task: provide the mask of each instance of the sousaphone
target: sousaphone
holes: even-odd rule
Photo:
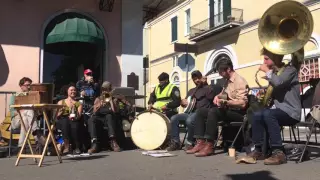
[[[258,35],[261,43],[264,48],[271,52],[275,54],[281,55],[285,55],[294,53],[302,49],[309,40],[313,31],[313,18],[311,13],[308,8],[299,2],[296,1],[286,0],[277,3],[271,6],[263,15],[260,20],[258,28]]]

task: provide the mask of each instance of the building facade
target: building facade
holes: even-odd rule
[[[98,53],[94,56],[85,57],[91,62],[92,60],[94,73],[100,73],[100,81],[107,80],[111,82],[116,86],[128,87],[128,75],[132,74],[138,79],[136,93],[143,94],[143,57],[142,53],[143,5],[143,0],[133,1],[114,0],[112,12],[99,8],[99,2],[108,2],[110,1],[92,0],[67,0],[45,1],[41,0],[25,1],[20,1],[2,0],[0,9],[0,91],[19,91],[18,81],[23,77],[29,77],[36,83],[44,83],[51,82],[50,78],[53,65],[58,66],[55,62],[61,60],[60,56],[46,50],[48,43],[48,38],[53,32],[54,28],[56,33],[59,31],[58,25],[64,24],[66,29],[59,34],[59,38],[53,38],[50,42],[57,42],[68,35],[68,27],[74,21],[69,19],[76,17],[80,19],[75,26],[87,26],[91,25],[95,32],[91,32],[87,27],[87,32],[79,32],[86,37],[87,33],[96,33],[97,37],[81,38],[93,42],[100,38],[101,45]],[[0,96],[0,115],[4,115],[7,110],[6,102],[10,98],[3,93]],[[70,67],[78,69],[78,77],[83,76],[83,70],[85,67]],[[74,51],[77,52],[88,50],[76,47]],[[71,45],[64,49],[70,50]]]
[[[167,72],[170,76],[172,82],[180,87],[182,97],[185,97],[187,84],[189,89],[194,86],[191,79],[190,74],[193,70],[199,70],[206,74],[212,69],[219,58],[225,56],[231,59],[235,70],[248,81],[250,87],[257,87],[255,80],[255,74],[263,60],[259,53],[262,47],[258,37],[258,27],[259,19],[268,8],[279,0],[258,1],[259,3],[253,0],[187,0],[180,1],[157,17],[146,24],[144,30],[144,40],[147,44],[144,49],[145,53],[149,58],[149,79],[147,90],[150,93],[158,82],[157,77],[161,72]],[[307,81],[311,78],[319,78],[320,34],[320,1],[316,0],[301,0],[300,2],[306,5],[312,13],[314,21],[314,30],[311,38],[305,47],[305,61],[300,72],[300,81]],[[181,43],[196,44],[198,48],[197,53],[191,53],[175,52],[174,47],[174,43]],[[211,82],[215,82],[220,78],[218,74],[211,74],[207,77]],[[265,86],[267,82],[260,79],[261,84]],[[285,60],[290,60],[290,56],[285,56]],[[188,57],[188,66],[186,66],[186,57]]]

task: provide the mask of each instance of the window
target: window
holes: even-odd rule
[[[179,75],[176,71],[175,73],[173,73],[172,77],[171,75],[171,80],[172,84],[176,85],[178,88],[180,84],[180,80]]]
[[[172,58],[173,62],[173,67],[179,66],[178,65],[178,57],[179,59],[178,55],[174,55]]]
[[[320,77],[319,72],[319,62],[318,58],[320,57],[316,57],[314,58],[306,59],[301,65],[299,73],[299,81],[301,82],[305,82],[309,81],[310,78],[318,78]]]
[[[191,20],[190,9],[187,9],[185,12],[186,19],[185,34],[185,35],[189,35],[190,34],[191,24]]]
[[[172,18],[171,21],[171,42],[173,42],[177,41],[178,32],[177,21],[177,16],[176,16]]]

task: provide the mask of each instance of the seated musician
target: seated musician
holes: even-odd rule
[[[252,123],[252,138],[255,148],[253,152],[248,155],[259,160],[263,159],[264,155],[262,153],[262,146],[265,130],[267,131],[270,137],[270,142],[272,153],[270,157],[264,160],[264,164],[269,165],[278,165],[286,162],[286,157],[283,151],[282,141],[280,131],[280,126],[288,126],[293,125],[299,122],[301,114],[300,91],[298,72],[299,68],[296,68],[293,64],[286,65],[282,62],[283,56],[274,54],[263,48],[262,53],[264,57],[264,64],[260,65],[260,70],[266,73],[265,78],[273,88],[272,96],[273,96],[274,107],[264,109],[253,114]],[[280,75],[275,74],[282,68],[284,68]]]
[[[64,105],[64,106],[58,113],[57,117],[58,121],[57,123],[57,127],[61,129],[63,138],[64,140],[63,154],[66,154],[70,152],[71,148],[70,149],[70,144],[74,145],[75,148],[74,153],[76,154],[80,154],[81,152],[81,130],[80,132],[81,128],[83,122],[81,121],[82,111],[82,106],[80,102],[76,101],[76,97],[77,93],[76,88],[74,85],[70,84],[71,85],[66,86],[66,92],[67,98],[59,101],[58,104],[60,105]]]
[[[243,121],[243,117],[245,113],[245,110],[247,103],[248,86],[246,80],[234,71],[232,62],[228,59],[224,59],[219,61],[216,66],[219,73],[226,81],[225,85],[221,93],[214,97],[213,103],[219,107],[207,108],[201,108],[197,110],[196,115],[196,121],[195,125],[194,136],[197,140],[196,145],[191,149],[185,152],[188,154],[194,154],[199,157],[212,155],[214,152],[214,141],[217,140],[218,122],[219,121],[229,122],[234,121]],[[221,97],[227,95],[227,97]]]
[[[35,115],[34,111],[32,110],[21,110],[21,115],[26,129],[22,128],[21,125],[21,120],[19,115],[17,111],[12,108],[11,110],[10,108],[11,122],[11,128],[15,130],[20,128],[20,134],[18,143],[18,147],[21,147],[25,138],[26,134],[26,130],[27,130],[28,130],[31,125],[32,129],[32,135],[34,136],[35,140],[36,141],[43,145],[44,145],[45,141],[45,139],[42,135],[39,127],[38,126],[36,120],[32,125],[31,123]],[[19,86],[20,86],[22,92],[28,92],[32,83],[31,79],[27,77],[23,77],[19,82]],[[15,96],[12,96],[10,100],[10,105],[13,105],[15,101]]]
[[[185,148],[185,150],[188,150],[192,148],[194,143],[194,137],[193,139],[194,132],[195,114],[196,116],[195,110],[201,108],[208,108],[212,107],[212,103],[213,99],[217,94],[215,94],[210,86],[206,85],[206,81],[203,77],[201,72],[197,70],[191,73],[191,76],[193,81],[196,86],[195,88],[190,89],[187,93],[187,94],[186,98],[181,100],[181,106],[185,108],[188,104],[187,99],[190,95],[197,99],[196,100],[196,104],[194,109],[189,113],[183,113],[172,116],[170,120],[171,120],[171,138],[172,142],[168,148],[166,149],[169,151],[177,150],[180,149],[179,126],[179,121],[186,121],[186,125],[188,130],[187,140]]]
[[[95,153],[99,150],[97,132],[97,124],[99,123],[103,124],[104,127],[107,127],[110,144],[111,147],[113,151],[118,152],[120,151],[120,148],[116,140],[116,134],[115,130],[116,126],[116,116],[118,112],[119,106],[119,101],[124,101],[124,103],[129,103],[124,100],[125,99],[120,99],[113,97],[109,102],[111,103],[106,103],[105,101],[105,97],[100,96],[95,99],[93,112],[94,112],[93,116],[89,119],[88,124],[88,128],[90,133],[91,139],[91,147],[88,151],[88,153]],[[109,81],[104,81],[101,87],[102,95],[106,93],[112,93],[112,85]]]
[[[181,99],[179,88],[169,82],[169,74],[162,72],[158,77],[159,83],[151,94],[148,103],[148,110],[155,109],[165,114],[170,120],[172,116],[173,116],[177,114],[177,109],[180,105]],[[179,136],[175,135],[180,132],[178,131],[176,127],[174,131],[175,133],[173,136],[177,136],[172,139],[176,141],[171,142],[168,148],[170,149],[170,147],[175,147],[179,146],[180,148],[180,143]]]

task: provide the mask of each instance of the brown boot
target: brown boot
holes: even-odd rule
[[[247,155],[247,156],[252,158],[256,160],[264,160],[265,159],[263,153],[255,150],[251,152]]]
[[[65,138],[64,143],[64,148],[62,154],[68,154],[70,151],[70,144],[69,140],[66,140]]]
[[[195,156],[198,157],[202,157],[209,156],[214,154],[214,146],[212,142],[206,142],[204,148],[202,148],[199,152],[195,153]]]
[[[88,151],[89,154],[92,154],[97,152],[98,150],[98,148],[97,143],[93,142],[90,149]]]
[[[287,163],[286,155],[282,152],[284,151],[278,150],[275,151],[271,153],[273,154],[268,158],[264,160],[264,164],[267,165],[278,165],[282,164]]]
[[[184,151],[188,154],[193,154],[198,152],[202,149],[204,148],[205,144],[205,140],[201,139],[198,139],[195,146],[191,149],[186,151]]]
[[[190,144],[186,144],[183,149],[185,150],[183,151],[187,151],[192,149],[194,147]]]
[[[110,145],[113,151],[116,152],[120,152],[121,151],[120,148],[115,139],[111,139],[110,141]]]

